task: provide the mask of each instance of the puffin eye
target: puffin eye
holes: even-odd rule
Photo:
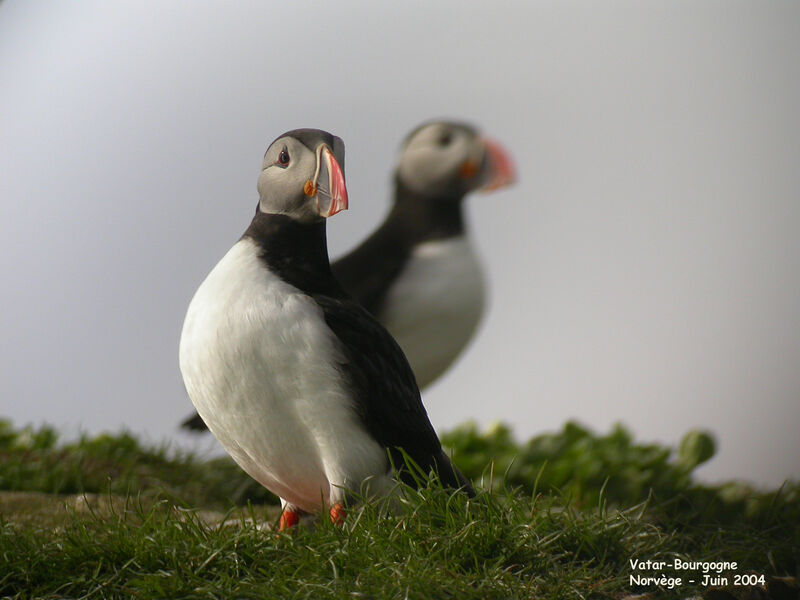
[[[289,165],[290,158],[287,150],[285,146],[281,151],[278,157],[278,163],[284,167]]]
[[[452,141],[453,135],[452,137],[452,132],[448,131],[444,131],[440,136],[437,143],[441,146],[445,146],[449,145]]]

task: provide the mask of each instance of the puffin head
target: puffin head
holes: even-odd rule
[[[514,166],[507,152],[497,143],[482,136],[470,125],[446,121],[434,121],[422,124],[410,133],[402,146],[396,174],[398,181],[414,192],[427,196],[462,197],[467,193],[477,189],[496,189],[513,183],[515,179]]]
[[[257,186],[260,198],[258,208],[259,213],[282,214],[302,223],[311,223],[331,216],[348,207],[348,199],[343,170],[344,164],[344,144],[341,139],[325,131],[314,129],[297,129],[285,133],[272,142],[265,155]]]

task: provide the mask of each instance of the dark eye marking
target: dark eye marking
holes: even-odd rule
[[[290,157],[286,147],[284,147],[279,154],[277,164],[284,167],[288,166],[290,161]]]
[[[437,141],[440,146],[448,146],[452,141],[453,137],[452,132],[448,131],[443,131],[440,135]]]

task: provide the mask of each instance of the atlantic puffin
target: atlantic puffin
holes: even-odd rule
[[[485,137],[469,124],[446,121],[433,121],[422,124],[410,133],[402,145],[394,177],[394,201],[388,215],[378,229],[357,247],[331,265],[334,275],[346,290],[387,328],[400,345],[411,365],[420,388],[425,388],[441,376],[455,361],[471,340],[483,314],[486,291],[481,265],[468,236],[463,207],[465,197],[472,191],[498,189],[515,182],[515,171],[512,161],[501,145]],[[196,414],[181,423],[185,429],[201,431],[205,429],[204,421]]]
[[[381,495],[393,487],[395,476],[413,485],[416,479],[403,467],[406,454],[424,471],[436,470],[444,486],[475,492],[445,454],[423,406],[413,372],[398,344],[378,321],[344,291],[331,272],[326,243],[326,219],[349,206],[344,175],[344,143],[337,137],[317,129],[299,129],[282,134],[267,148],[258,182],[259,199],[255,215],[246,231],[207,276],[190,302],[180,338],[179,363],[185,386],[197,412],[232,458],[252,477],[281,498],[283,509],[279,524],[281,530],[297,523],[301,513],[330,512],[331,521],[341,521],[351,492]]]
[[[511,184],[516,177],[510,156],[498,143],[484,137],[468,124],[438,121],[423,124],[411,132],[403,145],[395,173],[393,206],[380,227],[356,248],[333,264],[334,275],[344,287],[388,329],[406,354],[421,388],[425,388],[437,379],[451,366],[473,337],[483,313],[486,289],[480,263],[468,236],[463,207],[465,197],[474,190],[494,190]]]

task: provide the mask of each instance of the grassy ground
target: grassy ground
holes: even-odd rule
[[[620,428],[600,437],[570,423],[561,431],[517,445],[503,426],[481,433],[469,425],[443,436],[467,472],[484,486],[476,499],[449,494],[433,483],[420,491],[400,489],[401,507],[389,511],[383,502],[368,503],[351,510],[342,528],[317,518],[285,535],[270,530],[279,513],[272,500],[227,460],[206,461],[162,448],[145,448],[131,435],[100,436],[62,445],[50,429],[18,430],[0,425],[0,501],[0,598],[553,598],[619,598],[647,592],[652,597],[761,598],[798,598],[796,578],[800,563],[800,487],[793,483],[771,492],[759,492],[740,485],[705,487],[692,483],[691,470],[709,455],[709,440],[694,432],[686,437],[679,452],[636,443]],[[670,564],[677,558],[689,561],[737,561],[737,565],[712,574],[729,580],[702,586],[702,570],[677,570]],[[764,576],[763,585],[734,586],[734,576]],[[632,559],[670,562],[664,568],[631,568]],[[640,585],[631,582],[631,575],[665,579]],[[494,471],[486,467],[489,455],[496,457]],[[676,576],[684,581],[670,589]]]

